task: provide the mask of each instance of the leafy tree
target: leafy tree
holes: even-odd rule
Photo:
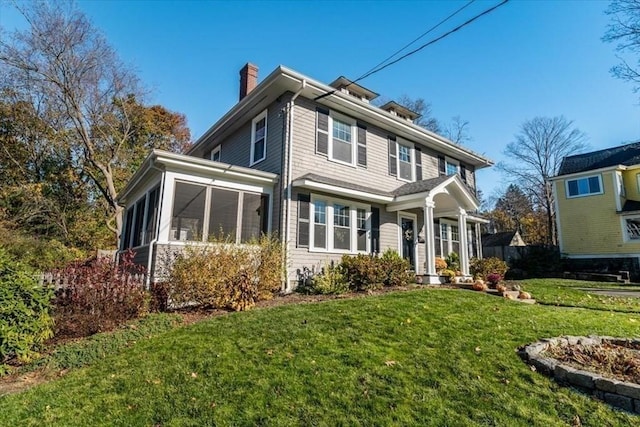
[[[510,218],[514,229],[522,233],[523,231],[521,220],[533,211],[533,206],[530,200],[520,188],[514,184],[510,184],[504,195],[499,198],[496,202],[495,209],[502,211]]]
[[[505,156],[511,159],[511,162],[499,162],[498,168],[521,186],[526,195],[531,199],[536,209],[541,210],[545,213],[547,225],[546,243],[556,245],[557,241],[555,226],[555,215],[554,200],[550,178],[557,174],[563,158],[586,148],[584,133],[573,127],[573,122],[566,119],[562,116],[552,118],[538,117],[524,122],[514,140],[507,145],[504,151]]]
[[[640,90],[640,60],[637,56],[640,51],[640,0],[613,0],[606,12],[611,18],[611,22],[603,38],[604,42],[617,43],[616,49],[619,54],[620,63],[611,69],[613,75],[624,80],[628,80],[635,84],[635,91]],[[625,59],[623,55],[628,54],[634,59]]]
[[[56,184],[71,182],[76,187],[68,193],[75,201],[88,202],[92,209],[106,213],[106,225],[119,240],[122,227],[122,208],[116,202],[117,193],[151,148],[180,149],[188,144],[190,137],[185,118],[160,106],[145,107],[141,102],[143,92],[135,74],[121,62],[116,53],[99,31],[89,22],[85,15],[70,4],[37,2],[17,6],[29,25],[26,30],[13,32],[12,37],[0,39],[0,81],[4,103],[10,108],[17,106],[28,113],[15,129],[10,129],[12,148],[3,151],[4,168],[21,161],[20,156],[32,160],[37,183],[53,184],[52,175],[74,178]],[[65,171],[43,176],[39,159],[66,161],[56,165]],[[50,206],[40,211],[43,215],[53,204],[44,203],[56,198],[45,197],[39,207]],[[19,184],[31,183],[23,175],[15,181]],[[34,132],[28,131],[33,123],[37,124]],[[58,203],[62,208],[68,204]]]

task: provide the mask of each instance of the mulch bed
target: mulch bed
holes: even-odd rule
[[[545,351],[546,355],[572,367],[601,375],[604,377],[640,384],[640,345],[631,343],[626,346],[617,345],[609,343],[605,343],[598,345],[572,345],[551,347]]]

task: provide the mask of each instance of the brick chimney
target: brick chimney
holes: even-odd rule
[[[239,100],[241,100],[253,90],[257,86],[258,78],[258,67],[248,62],[240,71],[240,83]]]

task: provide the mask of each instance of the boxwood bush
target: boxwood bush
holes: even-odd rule
[[[40,285],[33,272],[29,270],[27,266],[11,258],[4,249],[0,248],[0,374],[7,372],[8,368],[7,363],[12,361],[27,362],[38,356],[46,340],[53,336],[53,321],[50,312],[51,300],[53,295],[51,289]]]

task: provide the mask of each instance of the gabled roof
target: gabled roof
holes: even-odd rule
[[[482,234],[481,239],[483,246],[488,247],[505,247],[510,245],[518,231],[505,231],[507,232],[490,233],[486,234]]]
[[[564,158],[558,172],[558,176],[615,166],[619,165],[630,166],[640,164],[640,141],[633,143],[582,154],[570,156]]]
[[[406,183],[392,192],[393,196],[400,196],[419,193],[430,191],[451,177],[443,175],[438,177],[424,180]]]

